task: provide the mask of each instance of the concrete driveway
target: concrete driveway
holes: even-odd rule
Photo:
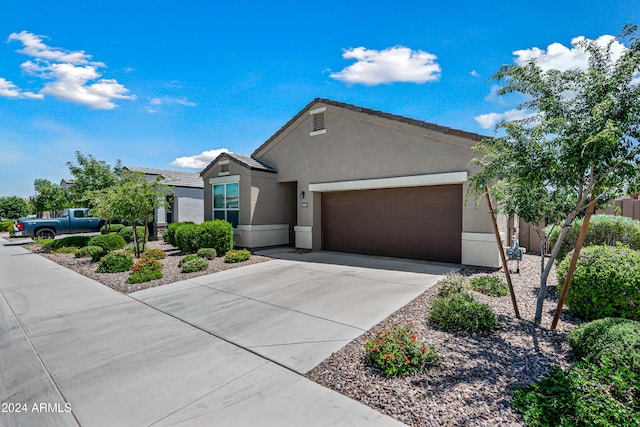
[[[437,278],[423,273],[408,274],[406,283],[395,281],[393,271],[295,261],[278,260],[153,289],[126,296],[37,255],[0,239],[0,404],[0,426],[271,426],[294,425],[317,426],[393,426],[402,424],[351,399],[316,384],[293,371],[304,372],[332,350],[341,346],[430,285]]]
[[[148,289],[131,294],[133,298],[223,339],[238,345],[276,363],[300,373],[306,373],[330,355],[435,284],[444,273],[457,270],[455,266],[431,264],[417,261],[326,252],[295,253],[289,249],[274,249],[260,253],[279,259],[196,278],[166,286]]]

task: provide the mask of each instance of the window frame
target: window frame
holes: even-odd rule
[[[212,213],[213,219],[221,219],[223,218],[217,218],[216,212],[223,212],[224,216],[224,220],[232,224],[234,230],[236,229],[239,223],[240,203],[240,187],[239,182],[222,182],[218,183],[212,183]],[[235,207],[229,207],[230,201],[228,195],[230,194],[227,190],[228,186],[234,185],[237,189],[235,194],[231,194],[235,199]],[[223,207],[216,207],[216,187],[223,187],[222,202]],[[237,218],[237,222],[234,226],[234,222],[229,220],[229,212],[236,212]]]

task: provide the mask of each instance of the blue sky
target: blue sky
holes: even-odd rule
[[[496,120],[518,116],[516,99],[493,97],[491,76],[501,66],[534,57],[554,68],[580,63],[581,58],[570,42],[578,36],[595,39],[605,35],[617,35],[626,22],[640,23],[640,3],[626,0],[513,2],[353,1],[292,2],[288,1],[113,1],[105,2],[4,0],[0,7],[0,195],[30,196],[35,178],[45,178],[57,183],[69,176],[66,161],[73,161],[75,150],[112,164],[119,158],[125,165],[197,171],[222,149],[248,155],[314,98],[323,97],[491,136]]]

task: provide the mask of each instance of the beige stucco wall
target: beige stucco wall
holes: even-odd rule
[[[312,234],[312,249],[321,249],[321,193],[309,191],[309,184],[385,178],[446,174],[453,172],[465,172],[471,177],[477,169],[469,162],[477,155],[471,149],[478,141],[472,139],[347,109],[329,104],[317,103],[311,109],[324,107],[326,133],[310,137],[312,126],[312,116],[306,113],[301,116],[271,142],[254,153],[255,157],[275,166],[278,170],[278,181],[297,181],[298,192],[305,191],[308,208],[298,209],[297,224],[304,231]],[[478,265],[499,266],[499,257],[486,202],[483,198],[477,205],[471,197],[463,207],[463,263]],[[506,219],[501,217],[497,220],[506,244]],[[467,193],[468,183],[463,182],[463,194]]]

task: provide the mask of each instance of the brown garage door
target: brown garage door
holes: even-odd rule
[[[462,209],[462,185],[443,185],[437,186],[334,192],[322,193],[322,229],[323,249],[330,250],[458,263],[461,261]]]

